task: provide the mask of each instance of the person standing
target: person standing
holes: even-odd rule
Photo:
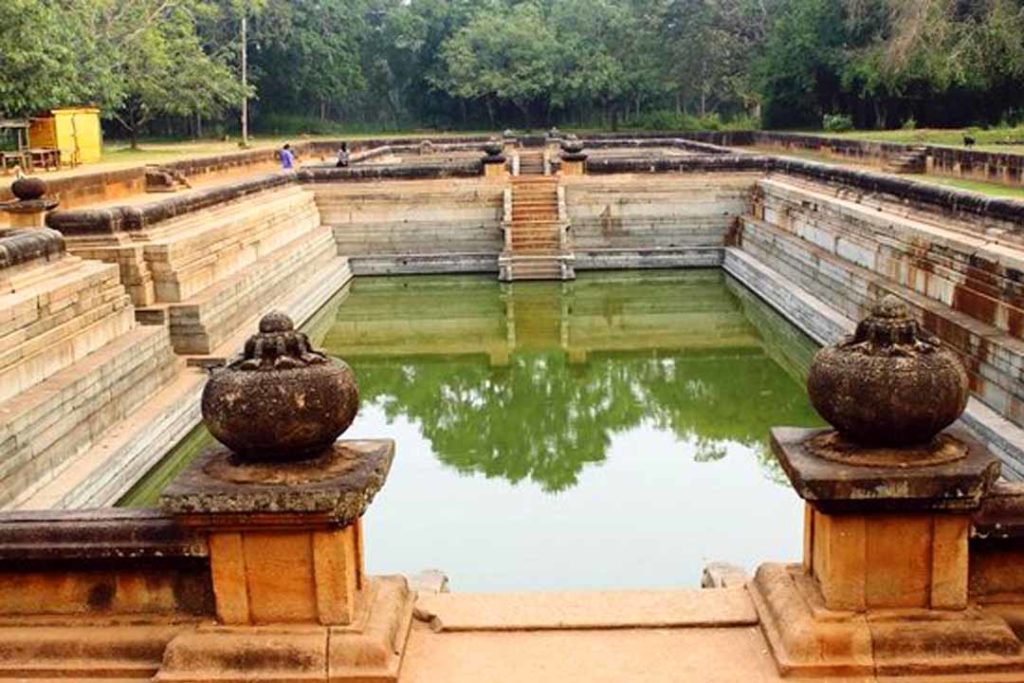
[[[293,170],[295,158],[293,152],[291,151],[290,144],[285,144],[279,153],[282,170]]]

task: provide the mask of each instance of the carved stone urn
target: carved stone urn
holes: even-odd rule
[[[563,139],[560,144],[562,151],[569,155],[578,155],[584,150],[584,143],[575,135],[571,134]]]
[[[353,372],[346,363],[313,350],[306,335],[294,329],[293,321],[284,313],[272,312],[261,318],[258,333],[247,341],[242,357],[212,375],[205,387],[202,398],[202,413],[207,427],[215,438],[233,451],[238,461],[289,461],[315,457],[332,445],[339,435],[350,426],[358,410],[358,389]]]
[[[814,408],[845,439],[859,446],[900,448],[926,445],[963,413],[968,399],[968,375],[958,356],[938,339],[924,333],[899,299],[889,295],[875,305],[869,317],[860,322],[854,335],[819,351],[811,366],[806,387]]]
[[[495,158],[501,156],[504,148],[503,142],[496,138],[490,138],[482,147],[482,149],[488,157]]]

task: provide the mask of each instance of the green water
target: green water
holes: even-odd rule
[[[720,270],[586,274],[571,283],[498,283],[490,276],[359,278],[306,328],[317,345],[351,363],[360,384],[363,408],[347,437],[393,437],[398,451],[389,480],[365,518],[367,566],[372,573],[411,573],[437,567],[450,575],[454,590],[695,586],[704,563],[721,559],[749,567],[767,559],[799,558],[802,507],[769,452],[766,433],[772,425],[819,425],[800,383],[815,345]],[[210,437],[199,429],[125,499],[125,505],[151,504],[160,489]]]

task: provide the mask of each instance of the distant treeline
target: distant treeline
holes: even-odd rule
[[[943,126],[1015,122],[1024,117],[1024,0],[1,0],[0,5],[0,117],[20,116],[63,104],[97,103],[111,126],[125,135],[200,135],[235,131],[243,89],[240,81],[241,21],[245,17],[253,127],[290,133],[430,127],[447,129],[566,126],[676,128],[722,124],[803,127],[854,125],[858,127]]]

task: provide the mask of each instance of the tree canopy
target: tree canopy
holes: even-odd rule
[[[730,119],[773,127],[817,127],[828,113],[848,116],[859,127],[981,124],[1024,118],[1024,0],[5,0],[0,6],[0,116],[28,115],[58,105],[98,103],[114,129],[129,135],[198,133],[203,121],[224,133],[233,130],[243,92],[240,84],[241,18],[249,20],[246,38],[254,123],[257,128],[314,131],[340,125],[379,130],[413,126],[451,128],[629,125],[654,129],[713,124]]]

